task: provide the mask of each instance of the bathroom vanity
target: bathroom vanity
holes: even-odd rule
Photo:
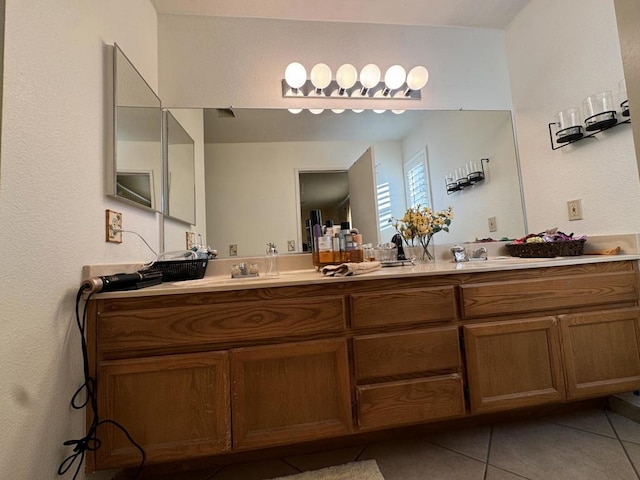
[[[466,265],[447,264],[425,271],[410,267],[389,268],[357,277],[327,278],[315,272],[233,284],[228,278],[166,284],[134,292],[114,292],[92,296],[88,306],[88,341],[91,374],[96,377],[100,418],[118,420],[145,449],[148,464],[222,455],[481,414],[604,396],[640,388],[640,299],[637,255],[610,257],[586,256],[577,258]],[[88,457],[88,471],[139,465],[139,453],[121,432],[106,424],[99,431],[103,446]]]

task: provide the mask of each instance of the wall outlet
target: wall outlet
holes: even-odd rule
[[[583,218],[582,213],[581,199],[577,199],[573,200],[567,202],[568,213],[568,217],[569,221],[580,220]]]
[[[118,243],[122,243],[122,213],[117,212],[106,209],[106,242]]]
[[[191,250],[194,245],[196,245],[196,232],[187,231],[186,234],[186,248],[187,250]]]
[[[237,256],[237,244],[232,244],[230,245],[229,246],[229,256]]]
[[[295,250],[295,240],[288,240],[287,243],[287,251],[290,252],[294,252]]]
[[[489,232],[496,232],[497,230],[497,225],[496,218],[495,216],[493,217],[488,218],[488,222]]]

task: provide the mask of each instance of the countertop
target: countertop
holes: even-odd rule
[[[640,260],[640,254],[623,254],[621,255],[586,255],[567,257],[542,258],[494,257],[484,261],[472,261],[461,263],[455,263],[451,261],[438,261],[424,264],[384,267],[376,271],[364,274],[344,277],[329,277],[313,269],[282,271],[278,276],[270,277],[261,276],[257,277],[232,279],[230,275],[206,275],[203,279],[164,283],[139,290],[116,292],[95,293],[92,298],[111,298],[153,296],[159,295],[212,292],[316,284],[373,280],[480,272],[486,272],[585,264],[617,261]]]

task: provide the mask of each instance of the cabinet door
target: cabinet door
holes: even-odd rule
[[[560,316],[564,362],[566,371],[568,397],[573,399],[635,390],[640,388],[640,309],[613,310]]]
[[[555,317],[543,317],[532,319],[485,323],[464,326],[464,330],[471,409],[473,413],[495,411],[560,401],[565,398],[558,325]]]
[[[97,369],[100,382],[97,389],[100,418],[115,420],[126,428],[134,440],[143,447],[147,463],[185,459],[230,451],[230,402],[227,352],[217,352],[163,356],[102,362]],[[97,430],[103,446],[96,452],[97,469],[136,465],[140,463],[140,453],[128,440],[122,432],[111,424],[105,424]]]
[[[280,445],[345,434],[352,431],[351,401],[346,340],[313,341],[270,346],[242,348],[231,350],[233,448],[242,450],[265,446]]]

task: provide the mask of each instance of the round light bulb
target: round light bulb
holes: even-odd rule
[[[373,109],[373,112],[377,114],[381,114],[385,112],[387,110],[381,109],[383,110],[377,109]]]
[[[365,110],[363,109],[353,109],[352,112],[358,114],[363,112]]]
[[[404,84],[406,77],[406,73],[403,67],[399,65],[394,65],[387,70],[385,74],[384,81],[387,88],[391,90],[395,90],[399,88]]]
[[[402,114],[406,111],[404,110],[392,110],[393,113],[398,115],[401,114]]]
[[[353,65],[349,64],[342,64],[338,69],[336,73],[336,81],[341,89],[346,90],[352,88],[355,84],[358,77],[358,73],[356,69]]]
[[[298,89],[304,85],[306,81],[306,71],[303,65],[297,62],[292,62],[286,67],[285,74],[285,80],[290,87],[294,89]]]
[[[378,84],[380,80],[381,74],[380,70],[378,66],[374,64],[366,64],[362,69],[360,73],[360,81],[363,87],[367,89],[373,88]]]
[[[344,112],[346,110],[344,109],[331,109],[333,113],[338,114],[340,114]]]
[[[292,108],[288,109],[288,111],[293,114],[297,114],[301,113],[303,109],[299,108]]]
[[[332,79],[332,74],[331,70],[329,66],[323,63],[317,63],[312,69],[310,73],[310,77],[311,81],[315,88],[322,90],[327,87],[330,83]]]
[[[407,85],[410,90],[419,90],[423,88],[427,83],[429,78],[429,74],[427,70],[424,66],[416,66],[411,69],[408,74],[406,79]]]
[[[315,115],[321,114],[324,110],[325,109],[309,109],[309,112]]]

